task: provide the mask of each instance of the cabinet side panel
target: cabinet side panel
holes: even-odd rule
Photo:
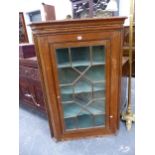
[[[110,112],[113,117],[112,118],[110,121],[110,125],[111,124],[113,129],[111,130],[117,130],[119,125],[120,115],[120,109],[119,103],[120,105],[120,101],[121,79],[121,74],[122,60],[121,43],[121,35],[120,31],[115,31],[113,35],[113,37],[111,47],[112,52],[111,59],[112,59],[111,62],[111,103]]]
[[[57,137],[55,138],[59,139],[60,132],[59,127],[60,125],[56,123],[59,122],[58,119],[57,115],[55,116],[57,109],[55,106],[55,92],[53,86],[53,80],[49,80],[51,77],[52,79],[52,73],[50,61],[49,56],[49,50],[48,46],[47,41],[45,38],[41,37],[36,37],[34,36],[35,45],[38,62],[42,85],[44,97],[46,102],[48,118],[50,127],[51,135]],[[55,113],[53,112],[54,110],[55,112]],[[50,87],[52,88],[49,88]]]
[[[123,52],[123,29],[119,31],[121,32],[119,33],[120,39],[119,40],[121,41],[117,44],[120,45],[119,48],[119,54],[120,52],[119,57],[119,68],[120,66],[119,71],[119,81],[118,88],[119,86],[118,91],[118,113],[117,120],[118,118],[117,125],[117,129],[119,129],[119,125],[121,112],[121,106],[122,92],[122,87],[123,89],[122,84],[122,73],[123,65],[122,67]]]

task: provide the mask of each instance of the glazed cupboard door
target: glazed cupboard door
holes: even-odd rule
[[[54,58],[52,63],[53,64],[53,69],[56,74],[54,75],[56,83],[57,103],[60,110],[59,112],[61,121],[62,131],[64,138],[68,137],[70,135],[74,135],[90,131],[93,132],[101,132],[102,135],[106,131],[108,134],[109,126],[109,84],[110,80],[109,76],[110,54],[109,46],[110,42],[105,40],[103,41],[95,41],[72,43],[68,43],[54,44],[51,48],[51,53]]]

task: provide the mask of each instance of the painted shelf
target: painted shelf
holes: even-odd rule
[[[59,70],[61,68],[67,68],[71,67],[69,68],[76,67],[81,67],[86,66],[84,67],[90,66],[103,65],[105,65],[105,62],[99,61],[93,61],[91,64],[90,61],[77,61],[70,63],[68,62],[62,63],[58,65]]]
[[[64,94],[71,94],[75,93],[76,94],[81,93],[85,93],[92,92],[92,90],[96,91],[94,92],[101,91],[105,90],[105,83],[99,83],[96,85],[92,85],[88,83],[81,81],[80,82],[73,86],[74,87],[70,86],[61,87],[61,93]]]
[[[89,68],[86,72],[87,73],[82,74],[82,75],[79,79],[79,75],[80,77],[81,73],[79,73],[73,69],[71,68],[60,69],[58,70],[59,76],[60,85],[63,84],[70,84],[74,83],[78,78],[78,81],[83,80],[85,80],[87,82],[89,81],[90,83],[94,83],[96,82],[105,80],[105,69],[104,65],[100,65],[98,66],[93,66]]]
[[[105,114],[105,109],[104,102],[105,104],[105,99],[101,100],[96,100],[92,101],[89,105],[85,106],[87,105],[83,105],[80,103],[76,103],[78,102],[73,101],[67,104],[63,104],[62,102],[64,113],[64,118],[76,117],[76,116],[88,114],[95,115]]]

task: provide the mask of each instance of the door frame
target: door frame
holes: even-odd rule
[[[111,74],[110,70],[111,58],[111,51],[109,47],[110,47],[110,40],[109,40],[103,39],[105,40],[101,40],[93,41],[92,40],[73,42],[65,42],[50,44],[49,49],[50,47],[50,57],[52,69],[54,77],[54,86],[56,93],[56,103],[58,108],[59,118],[59,124],[61,124],[60,128],[61,132],[61,135],[62,139],[68,139],[76,137],[76,138],[80,136],[79,135],[83,137],[87,136],[87,133],[90,133],[90,135],[99,135],[97,134],[103,135],[103,133],[108,134],[112,133],[111,132],[110,128],[109,124],[110,125],[109,121],[110,121],[109,117],[110,109],[110,91],[111,85],[110,87],[111,82],[110,79]],[[56,48],[64,48],[88,46],[96,46],[99,45],[104,45],[105,47],[105,52],[106,60],[105,58],[106,76],[106,103],[105,101],[106,109],[106,120],[105,127],[94,127],[85,129],[71,130],[65,131],[64,122],[62,105],[60,97],[59,82],[56,58]],[[53,111],[55,111],[54,109]]]

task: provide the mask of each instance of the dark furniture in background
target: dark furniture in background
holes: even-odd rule
[[[72,3],[72,12],[73,18],[89,18],[98,17],[113,16],[114,14],[114,12],[105,11],[106,7],[110,0],[70,0]]]
[[[37,60],[36,55],[34,44],[20,44],[19,47],[19,96],[21,103],[27,104],[42,111],[46,112],[46,108],[41,85],[40,76],[38,68],[38,64]]]
[[[28,105],[41,111],[46,112],[46,108],[41,85],[40,76],[38,68],[38,61],[37,61],[35,49],[34,44],[27,43],[28,41],[27,33],[25,24],[24,17],[22,12],[20,12],[19,15],[19,37],[20,41],[19,48],[19,97],[21,102],[19,103],[23,103]],[[56,19],[55,14],[55,7],[51,5],[48,5],[44,3],[42,3],[46,21],[50,20],[54,20]],[[41,21],[41,11],[39,10],[37,11],[33,11],[28,13],[31,22],[34,22]]]
[[[54,6],[43,3],[42,3],[45,14],[45,20],[47,21],[51,20],[55,20],[56,19],[55,12],[55,7]]]
[[[114,18],[78,20],[58,21],[52,22],[32,23],[31,26],[33,32],[39,67],[41,75],[43,90],[47,105],[47,110],[49,117],[49,121],[54,133],[54,137],[58,140],[63,140],[91,136],[95,136],[107,134],[115,134],[119,127],[120,113],[120,105],[119,107],[121,92],[121,81],[122,59],[122,31],[125,18],[123,17]]]
[[[26,43],[22,44],[19,44],[19,57],[22,58],[28,58],[36,56],[34,44]]]
[[[54,6],[43,3],[41,4],[43,8],[41,11],[40,9],[31,11],[26,13],[28,14],[27,15],[29,16],[30,22],[39,22],[43,21],[54,20],[56,19],[55,14],[55,8]]]
[[[41,11],[40,10],[37,10],[29,12],[27,14],[29,17],[30,22],[38,22],[42,21],[41,15]]]
[[[46,112],[46,108],[41,85],[40,74],[39,74],[37,58],[36,57],[32,57],[30,58],[20,58],[19,61],[19,90],[20,94],[19,95],[21,103],[28,104],[28,105],[40,110]]]
[[[19,12],[19,43],[28,43],[29,42],[28,39],[27,32],[26,28],[25,23],[23,12]]]

